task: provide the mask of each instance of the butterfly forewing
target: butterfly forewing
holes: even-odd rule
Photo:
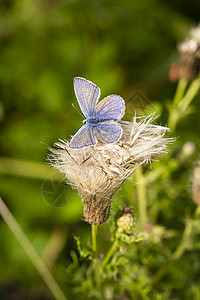
[[[91,82],[83,78],[79,77],[75,77],[74,80],[74,87],[75,93],[79,103],[81,109],[86,118],[93,116],[94,116],[95,111],[95,107],[97,103],[100,96],[100,89],[95,85]]]
[[[83,125],[73,137],[70,142],[69,146],[71,147],[69,148],[74,148],[76,149],[92,145],[95,145],[97,142],[97,140],[94,134],[93,133],[93,128],[92,128],[87,125]]]
[[[109,96],[108,96],[99,102],[96,107],[95,116],[100,120],[119,120],[123,117],[125,110],[125,103],[123,99],[120,96],[116,95],[111,95]]]
[[[104,141],[108,143],[112,143],[117,141],[120,137],[122,132],[122,128],[121,127],[118,123],[110,122],[102,122],[104,123],[99,123],[97,124],[99,125],[95,126],[94,131],[95,135],[99,136]]]

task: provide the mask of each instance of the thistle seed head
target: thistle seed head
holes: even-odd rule
[[[109,217],[111,201],[114,195],[126,178],[130,176],[138,166],[149,163],[160,154],[167,152],[167,144],[173,140],[164,136],[168,128],[161,126],[153,125],[154,115],[149,116],[141,118],[134,117],[132,122],[122,121],[120,123],[123,129],[123,133],[120,139],[114,143],[103,143],[99,142],[95,145],[77,149],[73,149],[69,147],[69,142],[65,140],[61,140],[54,145],[58,148],[51,148],[49,157],[48,158],[51,165],[65,175],[67,181],[73,188],[77,189],[82,199],[83,207],[83,213],[85,221],[91,224],[98,225],[106,221]]]

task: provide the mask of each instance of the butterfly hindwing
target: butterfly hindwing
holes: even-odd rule
[[[71,147],[69,148],[74,148],[76,149],[92,145],[95,145],[97,142],[97,140],[94,134],[93,133],[93,128],[87,125],[83,125],[73,137],[70,142],[69,146]]]
[[[100,90],[96,85],[89,81],[83,78],[79,77],[75,77],[74,80],[74,87],[75,93],[79,103],[81,109],[86,118],[89,117],[94,116],[95,111],[95,107],[97,103],[100,96]]]
[[[96,107],[95,116],[96,117],[100,120],[119,120],[123,117],[125,110],[125,103],[123,99],[120,96],[116,95],[112,95],[108,96],[99,102]]]
[[[100,123],[100,121],[94,128],[94,134],[98,136],[104,141],[108,143],[112,143],[117,141],[120,138],[122,131],[121,125],[117,123],[113,122],[104,122]]]

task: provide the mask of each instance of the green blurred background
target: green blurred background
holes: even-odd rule
[[[89,240],[90,226],[82,221],[82,207],[79,196],[61,183],[55,184],[62,178],[46,165],[45,158],[48,152],[47,145],[52,146],[59,138],[66,139],[80,127],[82,119],[71,105],[72,101],[78,107],[73,88],[73,77],[82,76],[92,81],[102,89],[102,97],[113,93],[120,94],[127,102],[137,90],[149,101],[158,113],[165,110],[166,99],[172,98],[176,85],[169,82],[168,76],[171,63],[177,60],[178,56],[176,47],[178,42],[185,38],[191,27],[197,24],[199,20],[200,4],[198,0],[187,1],[127,0],[108,1],[58,0],[0,0],[0,174],[0,194],[39,253],[53,260],[47,246],[52,247],[52,253],[57,253],[53,269],[56,279],[60,281],[67,295],[69,293],[65,271],[66,266],[70,264],[70,251],[76,248],[72,236],[72,232]],[[0,299],[41,299],[40,290],[44,289],[44,284],[15,238],[1,218],[0,223]],[[176,133],[180,144],[189,139],[200,145],[200,140],[193,128],[193,122],[199,125],[199,116],[195,115],[193,120],[186,119]],[[157,218],[152,215],[153,222],[170,223],[171,216]],[[54,196],[62,193],[57,203],[53,203]],[[173,207],[169,213],[175,217],[177,212]],[[167,120],[165,114],[161,122],[164,126]],[[193,204],[188,204],[189,211],[194,208]],[[128,185],[127,189],[133,189],[133,185]],[[46,190],[51,192],[50,196],[45,194]],[[60,249],[55,251],[56,245],[60,245]],[[52,183],[53,175],[57,179]],[[200,103],[195,104],[200,109]]]

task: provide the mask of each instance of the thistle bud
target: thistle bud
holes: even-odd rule
[[[117,224],[119,228],[120,229],[127,233],[127,234],[131,234],[134,226],[135,224],[135,220],[133,215],[133,211],[132,207],[125,207],[122,216],[117,220]]]

